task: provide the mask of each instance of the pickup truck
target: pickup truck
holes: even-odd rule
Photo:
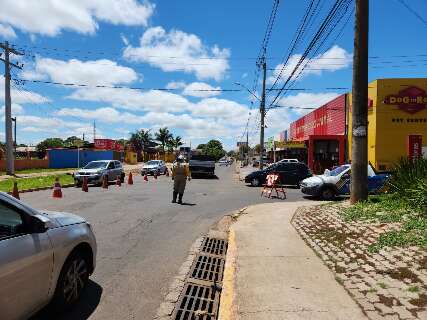
[[[215,159],[209,156],[205,155],[192,155],[189,161],[189,168],[192,176],[195,175],[204,175],[213,176],[215,173]]]
[[[331,200],[339,195],[345,195],[350,193],[350,182],[351,164],[344,164],[330,171],[326,169],[324,175],[318,175],[305,179],[301,183],[301,191],[305,194],[321,198],[325,200]],[[380,193],[391,174],[382,174],[376,173],[373,167],[369,164],[367,169],[368,171],[368,191],[372,194]]]

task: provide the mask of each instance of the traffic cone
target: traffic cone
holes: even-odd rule
[[[133,185],[133,177],[132,172],[130,172],[128,178],[128,185]]]
[[[16,199],[20,199],[19,193],[17,185],[17,183],[18,182],[14,181],[14,184],[12,192],[12,196],[16,198]]]
[[[59,178],[56,178],[55,181],[53,188],[53,192],[52,197],[55,198],[62,198],[62,193],[61,186],[59,180]]]
[[[144,175],[144,181],[148,182],[148,177],[146,173]]]
[[[119,175],[116,180],[116,186],[119,186],[120,188],[121,184],[121,178]]]
[[[157,179],[157,174],[158,176],[157,171],[155,171],[153,175],[154,179],[158,180]]]
[[[83,177],[82,190],[84,192],[88,192],[88,179],[87,177]]]
[[[108,189],[109,184],[108,181],[108,177],[105,175],[103,178],[102,188],[107,189]]]
[[[166,177],[169,177],[169,172],[168,168],[166,168],[165,173]]]

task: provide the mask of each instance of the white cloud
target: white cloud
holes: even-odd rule
[[[11,106],[12,116],[20,115],[24,114],[24,109],[21,105],[13,103]],[[4,104],[1,108],[0,106],[0,117],[2,117],[2,121],[4,121],[5,108]]]
[[[333,47],[324,53],[315,57],[308,62],[304,70],[300,66],[293,75],[296,76],[301,73],[300,79],[309,75],[320,75],[324,72],[328,71],[331,72],[347,68],[351,65],[352,59],[352,55],[342,48],[336,45],[333,46]],[[269,84],[274,83],[279,74],[281,75],[280,83],[284,83],[291,74],[297,65],[302,56],[299,53],[291,56],[286,66],[282,72],[283,64],[277,65],[272,75],[267,80]],[[302,66],[306,65],[302,62]]]
[[[186,83],[182,81],[171,81],[173,82],[169,82],[166,86],[167,89],[182,89],[186,87]]]
[[[49,36],[56,36],[63,30],[70,30],[85,34],[94,34],[99,27],[98,21],[101,21],[117,25],[138,26],[147,26],[148,20],[153,13],[155,6],[147,0],[141,4],[136,0],[60,0],[62,1],[52,0],[22,1],[10,0],[2,0],[2,8],[0,11],[0,21],[6,24],[30,33],[37,33]]]
[[[207,98],[209,99],[204,99],[196,103],[192,109],[192,113],[194,116],[205,117],[217,118],[221,119],[226,120],[228,125],[237,125],[245,123],[247,121],[247,117],[249,110],[246,106],[243,105],[230,100],[214,98]]]
[[[51,100],[50,99],[39,94],[34,92],[21,89],[18,90],[12,87],[11,90],[11,95],[12,103],[23,104],[29,103],[33,103],[37,104],[49,102]],[[4,88],[4,81],[5,81],[3,76],[0,76],[0,88]],[[0,101],[4,101],[5,96],[4,95],[4,90],[0,90]]]
[[[127,46],[124,52],[124,57],[130,61],[141,62],[146,62],[167,72],[182,71],[188,73],[193,73],[200,79],[207,79],[211,78],[219,81],[223,78],[225,73],[229,68],[228,60],[230,53],[228,49],[221,49],[217,46],[209,47],[203,44],[200,38],[193,34],[189,34],[179,30],[172,30],[168,33],[161,27],[153,27],[146,30],[141,38],[139,47]]]
[[[279,100],[280,101],[276,104],[285,107],[279,109],[283,110],[284,109],[291,110],[295,113],[302,115],[313,111],[309,109],[303,109],[306,108],[317,108],[335,98],[340,94],[332,92],[324,93],[306,93],[302,92],[295,95],[290,96],[286,96]]]
[[[109,107],[102,108],[92,109],[70,108],[63,108],[54,113],[58,116],[67,116],[80,118],[85,119],[95,119],[98,121],[106,123],[139,124],[143,123],[143,117],[139,116],[129,113],[122,113],[113,108]]]
[[[200,82],[193,82],[193,83],[186,85],[183,91],[183,95],[184,95],[203,98],[216,96],[221,94],[220,89],[221,91],[221,87],[214,87],[206,83]]]
[[[42,78],[48,76],[53,82],[85,84],[96,85],[104,85],[127,84],[132,82],[138,79],[138,75],[133,69],[119,65],[115,62],[107,59],[103,59],[91,61],[81,61],[76,59],[72,59],[67,61],[59,60],[48,58],[37,58],[35,64],[35,69],[30,71],[29,72],[30,78]]]
[[[2,24],[0,22],[0,38],[11,39],[13,39],[17,37],[16,33],[15,32],[11,26]]]
[[[158,112],[183,112],[191,107],[191,104],[188,100],[181,96],[173,93],[155,90],[143,92],[136,90],[124,88],[122,89],[100,88],[85,88],[83,89],[79,89],[72,93],[68,98],[78,100],[102,102],[112,104],[115,108],[139,111],[144,110]]]

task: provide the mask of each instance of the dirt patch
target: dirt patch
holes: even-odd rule
[[[420,294],[418,298],[409,300],[409,301],[411,304],[420,308],[424,308],[427,307],[427,295],[425,294]]]

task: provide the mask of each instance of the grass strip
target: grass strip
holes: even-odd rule
[[[0,191],[7,192],[11,192],[12,190],[14,181],[17,181],[18,185],[18,190],[21,191],[31,189],[41,188],[48,187],[52,187],[55,181],[55,178],[58,177],[61,185],[70,184],[74,182],[73,177],[67,174],[63,174],[59,175],[56,175],[40,177],[36,177],[15,179],[13,178],[0,181]]]

